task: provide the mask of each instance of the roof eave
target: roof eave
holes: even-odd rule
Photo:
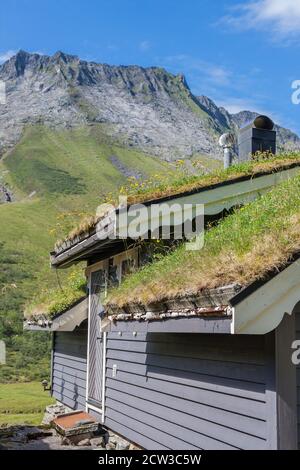
[[[51,332],[58,331],[74,331],[75,328],[81,324],[84,320],[88,318],[88,297],[85,296],[76,302],[66,310],[58,314],[51,319],[49,319],[42,315],[36,317],[36,319],[26,320],[24,322],[24,330],[31,331],[47,331]]]
[[[263,171],[253,175],[244,176],[207,187],[200,188],[197,190],[146,202],[145,205],[149,206],[175,200],[184,204],[190,203],[195,194],[201,194],[201,198],[196,202],[204,204],[205,210],[205,215],[211,215],[220,213],[225,209],[229,209],[238,204],[250,202],[273,186],[291,177],[299,172],[300,163],[298,161],[272,171]],[[96,252],[99,253],[99,261],[108,257],[107,253],[118,243],[122,243],[121,239],[114,239],[115,226],[116,220],[111,215],[99,222],[99,226],[93,230],[91,234],[85,234],[83,238],[78,238],[76,242],[64,243],[59,251],[51,253],[51,266],[55,268],[66,268],[91,256]],[[118,217],[119,212],[117,209],[114,214]]]
[[[264,281],[254,283],[239,293],[231,299],[230,304],[232,307],[232,321],[231,334],[256,335],[264,335],[276,329],[283,319],[286,314],[292,315],[295,307],[300,300],[300,260],[298,254],[292,263],[291,261],[285,268],[264,279]]]
[[[106,307],[106,314],[107,318],[103,325],[103,331],[133,331],[156,332],[183,332],[190,333],[194,332],[203,333],[230,333],[231,323],[232,317],[231,313],[230,300],[242,287],[238,285],[222,286],[216,289],[204,290],[200,293],[179,298],[166,300],[148,305],[134,304],[130,304],[121,308],[111,304]]]
[[[277,328],[286,314],[292,315],[295,307],[300,301],[300,255],[298,251],[289,263],[281,268],[268,273],[262,280],[256,281],[243,288],[237,285],[227,286],[221,288],[210,290],[196,296],[187,296],[184,300],[187,304],[180,309],[180,299],[174,299],[174,307],[171,306],[171,300],[158,303],[153,306],[138,306],[132,305],[111,313],[110,322],[105,324],[105,331],[133,331],[156,332],[186,332],[236,334],[243,335],[265,335]]]

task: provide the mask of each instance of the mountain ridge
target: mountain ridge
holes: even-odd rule
[[[29,125],[44,124],[50,128],[63,129],[86,126],[96,123],[102,125],[107,135],[122,145],[135,148],[165,160],[175,160],[179,158],[189,158],[196,154],[221,158],[221,152],[218,146],[218,137],[223,132],[231,130],[237,131],[239,126],[245,124],[246,117],[258,115],[247,110],[233,115],[205,96],[195,96],[190,89],[183,74],[174,75],[160,67],[142,67],[135,65],[118,66],[85,61],[76,56],[59,51],[51,56],[21,51],[0,66],[0,80],[6,81],[7,95],[7,104],[0,106],[0,155],[3,154],[20,140],[24,128]],[[300,138],[289,130],[277,126],[279,148],[300,148]]]

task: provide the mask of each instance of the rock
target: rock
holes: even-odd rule
[[[69,446],[71,444],[69,439],[67,437],[63,437],[61,440],[61,445],[65,446]]]
[[[110,430],[108,434],[109,440],[106,447],[108,450],[108,446],[110,446],[110,449],[123,450],[128,450],[130,446],[130,443],[121,437],[115,434],[111,431]]]
[[[50,425],[51,423],[58,415],[68,413],[71,409],[61,404],[53,404],[55,405],[50,405],[46,407],[45,413],[42,421],[42,425]]]
[[[106,450],[115,450],[116,448],[117,447],[113,444],[110,443],[106,445]]]
[[[77,445],[77,446],[82,447],[91,446],[91,442],[90,439],[86,438],[87,439],[84,439],[78,442]]]
[[[133,451],[136,450],[140,450],[140,448],[133,444],[130,444],[129,449],[129,450]]]
[[[44,432],[45,431],[35,427],[23,426],[18,429],[17,429],[12,438],[13,442],[21,442],[25,443],[31,440],[39,439],[40,438],[44,436]]]
[[[105,447],[105,441],[104,436],[100,436],[102,437],[95,437],[90,439],[90,442],[91,446],[96,447]]]
[[[115,437],[111,437],[110,436],[109,441],[108,443],[113,445],[116,446],[117,444],[117,439]]]
[[[130,443],[127,441],[121,439],[119,440],[118,441],[116,446],[116,450],[128,450],[130,446]]]
[[[91,432],[87,432],[85,433],[69,435],[68,438],[69,441],[71,445],[78,445],[83,441],[91,441],[89,440],[93,437],[93,433]]]

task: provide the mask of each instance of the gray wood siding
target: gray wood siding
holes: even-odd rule
[[[87,352],[87,322],[85,322],[73,332],[58,332],[54,333],[54,342],[52,372],[52,395],[60,402],[73,409],[85,409],[86,393]]]
[[[187,334],[139,334],[135,337],[129,333],[123,333],[121,337],[116,333],[109,333],[107,339],[107,367],[105,413],[105,424],[114,431],[147,449],[267,449],[268,434],[266,396],[267,367],[265,337]],[[113,377],[113,365],[117,365],[117,374]]]

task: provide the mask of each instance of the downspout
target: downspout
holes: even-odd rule
[[[50,395],[52,398],[53,380],[54,360],[54,353],[55,339],[54,341],[55,336],[55,332],[52,332],[51,335],[51,361],[50,378]]]
[[[105,332],[101,333],[103,334],[103,361],[102,380],[102,421],[103,425],[105,421],[105,400],[106,380],[106,351],[107,337],[107,333]]]
[[[89,383],[89,352],[90,332],[90,318],[91,298],[91,274],[89,271],[88,278],[88,326],[87,345],[87,360],[86,379],[86,411],[88,411],[88,403]]]

